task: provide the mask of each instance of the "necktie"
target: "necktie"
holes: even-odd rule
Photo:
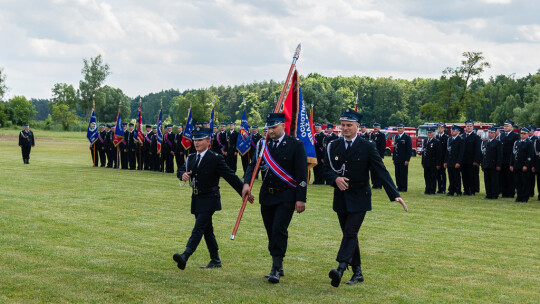
[[[200,154],[197,154],[195,166],[195,170],[196,169],[198,168],[201,156]]]
[[[347,140],[346,143],[346,150],[351,146],[352,142],[351,140]]]

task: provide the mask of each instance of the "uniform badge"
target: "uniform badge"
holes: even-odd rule
[[[306,187],[307,185],[305,181],[302,181],[299,185],[302,187]]]

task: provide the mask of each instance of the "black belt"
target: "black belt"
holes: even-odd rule
[[[284,186],[278,187],[271,187],[263,186],[264,190],[265,188],[267,192],[271,194],[275,194],[292,188],[284,184]]]
[[[219,190],[219,186],[216,186],[214,187],[202,189],[198,189],[200,188],[193,187],[193,195],[200,195],[209,193],[214,192]]]
[[[356,183],[349,183],[347,189],[351,190],[352,189],[357,189],[364,188],[369,186],[369,182],[358,182]]]

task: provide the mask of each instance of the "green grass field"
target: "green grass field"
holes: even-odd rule
[[[272,285],[262,276],[269,272],[272,263],[267,251],[267,241],[257,202],[247,207],[236,240],[229,239],[241,202],[237,194],[225,183],[221,183],[223,210],[214,216],[215,231],[224,268],[204,271],[198,267],[207,264],[209,259],[204,241],[188,262],[187,269],[181,272],[171,258],[174,252],[182,252],[195,220],[190,213],[190,187],[180,187],[175,176],[161,173],[117,170],[91,167],[89,146],[84,133],[62,133],[35,131],[37,144],[31,155],[30,165],[23,165],[14,131],[0,129],[0,303],[72,302],[173,303],[505,303],[540,303],[540,202],[533,200],[527,204],[515,203],[508,199],[493,201],[482,200],[483,194],[473,197],[423,196],[423,179],[419,158],[413,158],[409,175],[409,192],[403,195],[411,211],[405,214],[399,204],[389,202],[383,190],[374,190],[373,202],[374,210],[368,213],[359,234],[365,282],[354,286],[343,285],[336,289],[329,285],[328,271],[336,266],[335,258],[341,237],[337,218],[332,209],[332,189],[327,186],[309,186],[307,211],[294,217],[289,230],[289,248],[284,263],[286,275],[278,285]],[[346,271],[344,278],[348,280],[352,271]],[[394,172],[388,158],[385,163]]]

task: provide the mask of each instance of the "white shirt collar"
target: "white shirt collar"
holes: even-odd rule
[[[357,134],[355,137],[350,140],[348,140],[345,138],[343,138],[345,143],[345,147],[347,147],[347,143],[345,142],[350,141],[351,141],[351,147],[354,143],[354,142],[358,136]]]
[[[277,138],[278,144],[279,145],[281,143],[286,133],[284,133],[278,140]]]
[[[201,152],[202,153],[197,152],[198,155],[200,155],[200,158],[199,163],[201,159],[202,161],[202,159],[207,151],[208,151],[208,147],[205,151]]]

